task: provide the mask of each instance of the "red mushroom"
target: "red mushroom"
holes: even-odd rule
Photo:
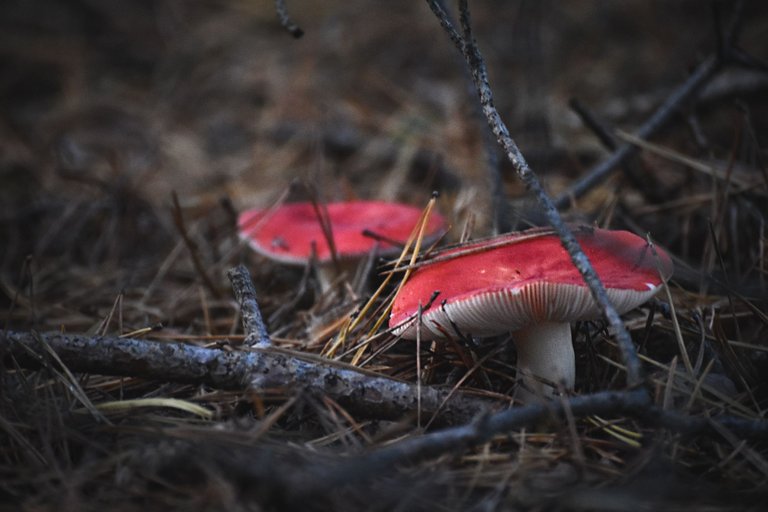
[[[433,263],[416,269],[395,299],[390,319],[395,334],[414,340],[418,327],[422,337],[444,338],[456,335],[456,330],[476,336],[489,336],[511,331],[518,355],[518,367],[525,390],[517,395],[529,400],[534,395],[551,396],[554,386],[574,387],[575,363],[569,322],[599,318],[601,313],[590,292],[559,240],[551,231],[537,229],[493,238],[440,253]],[[671,275],[673,268],[671,260],[665,252],[657,248],[657,260],[644,239],[626,231],[582,228],[575,231],[576,237],[604,285],[612,303],[620,314],[630,310],[650,299]],[[424,308],[419,328],[415,318],[420,304]]]
[[[313,245],[318,264],[318,276],[322,289],[327,289],[335,276],[332,258],[332,251],[313,204],[308,202],[289,203],[273,209],[254,209],[241,212],[238,221],[240,237],[246,240],[253,250],[273,260],[287,264],[306,265],[312,255]],[[351,201],[326,204],[326,209],[335,251],[340,264],[347,270],[355,268],[361,258],[367,255],[375,248],[383,255],[399,252],[401,248],[399,244],[404,243],[420,219],[421,210],[412,206],[381,201]],[[427,237],[434,237],[445,224],[441,216],[433,212],[428,220],[425,232]]]

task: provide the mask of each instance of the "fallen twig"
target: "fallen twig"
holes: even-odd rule
[[[679,113],[682,105],[696,96],[703,88],[722,68],[729,56],[729,49],[737,35],[742,15],[743,2],[737,2],[725,36],[722,41],[719,51],[701,62],[686,80],[672,92],[669,96],[637,131],[634,136],[641,139],[648,139],[669,123],[674,116]],[[639,150],[633,144],[623,144],[606,159],[594,167],[572,185],[556,199],[555,203],[558,208],[566,208],[576,199],[584,195],[605,179],[610,173],[623,164]]]
[[[613,152],[617,147],[617,143],[609,128],[591,112],[576,98],[569,99],[569,106],[587,128],[590,129],[604,147]]]
[[[263,320],[258,303],[251,277],[247,269],[242,264],[227,271],[236,299],[240,306],[245,336],[244,344],[249,347],[256,348],[266,348],[272,345],[272,343]]]
[[[218,299],[222,298],[222,294],[213,282],[206,271],[204,266],[200,258],[197,245],[192,239],[189,234],[184,221],[183,214],[177,195],[174,191],[172,194],[173,208],[173,220],[183,240],[189,251],[194,266],[197,272],[200,276],[206,288],[212,293],[214,297]]]
[[[627,382],[630,387],[640,385],[642,381],[641,366],[630,337],[617,312],[608,299],[605,289],[572,233],[564,223],[555,205],[530,167],[511,136],[494,105],[492,92],[488,79],[486,65],[472,35],[468,4],[466,0],[460,0],[460,22],[464,34],[458,32],[437,0],[428,0],[428,3],[450,38],[461,52],[469,67],[488,123],[520,179],[534,195],[550,224],[557,233],[575,266],[579,271],[612,328],[615,330],[622,357],[627,369]]]
[[[678,433],[689,435],[704,435],[722,440],[724,431],[742,438],[768,439],[768,420],[751,420],[729,416],[711,418],[690,416],[663,410],[652,403],[646,391],[642,389],[602,392],[543,403],[512,408],[490,415],[479,416],[469,423],[416,436],[355,456],[348,456],[334,464],[328,464],[322,474],[316,475],[293,492],[305,497],[322,493],[326,489],[341,485],[351,485],[391,474],[404,465],[414,465],[444,455],[461,455],[469,449],[491,441],[495,437],[538,424],[547,419],[565,421],[566,409],[574,417],[622,415],[635,418],[639,422],[649,427],[665,428]]]
[[[681,105],[695,94],[714,76],[721,66],[721,60],[716,57],[710,57],[701,63],[685,82],[672,93],[667,99],[637,131],[636,136],[643,139],[647,139],[656,133],[670,121],[674,115],[678,113]],[[631,144],[623,144],[606,159],[599,163],[573,184],[555,200],[555,205],[559,208],[567,208],[573,200],[582,196],[591,190],[605,179],[610,173],[623,164],[639,150]]]
[[[535,424],[547,418],[564,419],[566,407],[575,418],[593,415],[627,415],[646,425],[665,428],[688,435],[703,435],[720,438],[723,428],[742,438],[768,439],[768,420],[749,420],[728,416],[712,418],[690,416],[663,410],[653,404],[644,389],[601,392],[563,400],[511,408],[495,414],[478,418],[470,424],[441,430],[405,440],[373,451],[352,462],[357,465],[355,474],[363,474],[363,468],[371,472],[380,472],[404,463],[412,464],[445,454],[458,454],[471,447],[478,446],[489,441],[494,437]]]
[[[261,349],[245,352],[231,352],[179,343],[157,342],[136,339],[51,333],[47,334],[7,331],[0,333],[0,354],[4,354],[6,365],[11,357],[20,367],[34,369],[47,366],[46,349],[40,343],[47,345],[67,368],[74,372],[137,377],[156,380],[212,386],[216,388],[238,390],[250,389],[260,393],[270,390],[294,390],[327,395],[352,412],[371,418],[386,419],[400,419],[416,411],[417,397],[416,385],[389,378],[345,364],[325,360],[319,357],[276,348]],[[448,389],[421,386],[421,405],[423,414],[432,414],[439,410],[439,422],[453,424],[467,421],[483,410],[493,406],[493,402],[465,395],[454,395],[443,406],[442,401],[451,393]]]
[[[577,98],[572,98],[569,103],[570,107],[579,117],[583,124],[593,132],[603,146],[610,151],[615,151],[618,147],[618,142],[609,128],[580,102]],[[661,200],[659,183],[652,174],[644,173],[637,159],[628,158],[623,165],[624,172],[632,184],[636,188],[653,203],[657,203]]]
[[[275,0],[275,6],[279,21],[284,28],[296,39],[300,38],[304,35],[304,31],[292,20],[288,14],[286,5],[285,4],[285,0]]]
[[[493,234],[499,234],[508,232],[512,230],[511,208],[504,190],[504,184],[498,152],[498,147],[494,135],[485,119],[481,104],[476,101],[472,101],[472,116],[480,125],[482,143],[485,154],[485,165],[491,192],[492,208]],[[474,96],[475,86],[469,70],[465,67],[463,75],[469,97]],[[451,23],[454,23],[449,11],[445,6],[445,0],[437,0]]]

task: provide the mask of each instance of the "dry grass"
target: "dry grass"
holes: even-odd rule
[[[417,379],[415,344],[396,340],[375,325],[395,287],[386,287],[364,316],[356,315],[368,297],[351,285],[322,296],[302,269],[279,267],[247,251],[236,239],[235,212],[245,207],[307,196],[295,179],[315,185],[324,200],[352,197],[395,199],[425,206],[433,189],[441,192],[438,206],[454,223],[447,239],[456,241],[468,224],[475,238],[487,234],[490,215],[482,144],[456,54],[424,4],[407,2],[288,2],[290,10],[307,35],[295,42],[275,25],[271,2],[212,1],[191,3],[40,2],[34,13],[15,3],[0,22],[0,270],[0,320],[10,329],[121,335],[236,349],[242,341],[241,323],[224,272],[244,261],[253,275],[265,317],[277,346],[326,355],[411,382]],[[417,414],[394,423],[354,416],[328,397],[282,389],[262,395],[127,378],[26,371],[5,365],[0,400],[0,507],[10,510],[273,510],[294,507],[313,477],[339,465],[344,456],[419,434]],[[701,417],[726,413],[746,418],[764,418],[768,402],[768,332],[766,240],[768,97],[764,86],[706,100],[645,147],[639,161],[640,183],[617,174],[567,212],[574,219],[647,234],[675,255],[677,272],[666,294],[625,317],[643,359],[656,403]],[[718,438],[692,437],[642,427],[629,419],[588,417],[511,433],[483,446],[357,483],[312,491],[309,510],[642,510],[761,509],[768,477],[766,443],[741,439],[724,430]],[[550,10],[520,2],[515,8],[476,6],[476,33],[487,56],[500,109],[532,164],[555,195],[605,153],[567,109],[567,98],[575,94],[614,126],[634,127],[712,44],[711,19],[698,2],[549,5]],[[508,401],[514,388],[514,352],[500,339],[450,347],[422,344],[421,384],[443,384]],[[578,393],[620,388],[624,379],[617,349],[601,324],[576,325]],[[756,56],[765,55],[766,10],[750,1],[741,45]],[[192,251],[175,225],[171,192],[176,191]],[[523,199],[514,199],[520,227],[539,218]],[[511,175],[506,185],[509,197],[524,197]],[[206,285],[193,261],[193,252],[211,280]]]

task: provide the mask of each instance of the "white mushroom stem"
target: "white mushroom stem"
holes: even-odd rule
[[[537,398],[546,398],[551,397],[556,389],[544,382],[549,382],[556,386],[562,386],[568,390],[572,389],[575,383],[575,357],[572,343],[571,328],[569,323],[555,322],[546,322],[529,326],[513,333],[513,339],[517,352],[517,368],[521,379],[516,392],[516,397],[524,402],[532,402]]]

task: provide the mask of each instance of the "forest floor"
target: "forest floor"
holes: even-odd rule
[[[294,200],[384,199],[425,207],[436,190],[437,208],[451,224],[443,242],[490,235],[495,221],[488,152],[496,156],[510,210],[501,222],[516,230],[547,223],[499,147],[488,144],[465,63],[424,1],[288,1],[289,13],[305,34],[295,39],[277,21],[274,3],[263,0],[6,2],[0,9],[0,370],[0,510],[11,510],[472,510],[762,510],[768,496],[768,448],[764,425],[744,435],[716,418],[767,421],[768,403],[768,6],[756,0],[745,2],[733,47],[726,41],[737,2],[551,2],[472,2],[472,27],[488,68],[497,108],[516,143],[553,198],[568,198],[578,180],[612,155],[608,144],[638,144],[638,154],[560,208],[566,221],[648,234],[673,256],[676,270],[667,291],[623,317],[643,363],[645,387],[655,407],[710,424],[705,430],[654,424],[619,407],[602,415],[574,412],[538,418],[485,439],[408,458],[393,452],[483,422],[484,413],[473,418],[443,417],[439,408],[426,422],[417,406],[399,415],[334,395],[335,388],[276,381],[263,388],[169,371],[151,376],[149,368],[58,356],[52,332],[105,344],[131,340],[168,348],[183,345],[234,359],[250,353],[227,272],[242,262],[250,272],[266,325],[280,357],[410,385],[487,405],[487,415],[513,406],[515,352],[506,336],[451,347],[406,341],[373,324],[393,285],[373,301],[374,312],[348,330],[383,275],[321,291],[308,269],[282,266],[254,253],[237,237],[238,212]],[[624,389],[624,365],[612,332],[602,321],[574,324],[578,396]],[[631,137],[708,58],[724,61],[646,142]],[[603,141],[575,110],[572,98],[601,123],[609,140]],[[10,334],[25,339],[34,364],[10,342]]]

